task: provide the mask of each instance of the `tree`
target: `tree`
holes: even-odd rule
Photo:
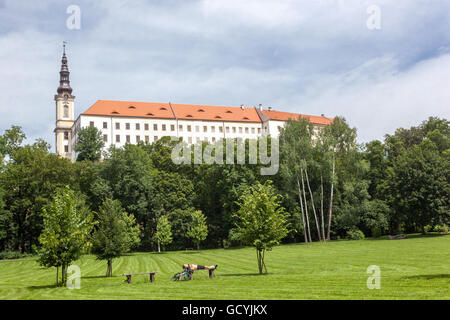
[[[10,155],[19,148],[26,136],[21,127],[19,126],[12,126],[11,129],[5,130],[4,134],[0,136],[0,160],[2,160],[6,155]]]
[[[206,218],[200,210],[197,210],[192,213],[192,220],[190,226],[189,226],[187,234],[193,241],[197,246],[197,250],[200,250],[200,242],[205,240],[208,234],[208,227],[206,223]]]
[[[163,248],[168,244],[172,243],[173,240],[172,235],[171,226],[167,216],[161,216],[158,220],[156,231],[155,235],[154,236],[155,241],[158,243],[158,252],[161,252],[160,247],[163,246]]]
[[[82,253],[90,247],[89,236],[94,224],[93,219],[93,215],[78,199],[73,191],[68,187],[58,189],[51,203],[42,209],[44,220],[44,228],[39,240],[42,246],[40,252],[39,263],[46,267],[57,267],[57,286],[58,284],[58,268],[61,267],[61,285],[67,281],[67,269],[71,262],[78,259]]]
[[[245,191],[238,202],[240,208],[235,215],[237,220],[236,225],[239,237],[245,244],[250,245],[256,248],[257,258],[259,273],[262,274],[264,270],[267,274],[267,270],[264,259],[266,251],[270,251],[274,246],[279,245],[281,240],[286,237],[289,232],[289,224],[287,221],[288,215],[284,210],[280,203],[280,197],[276,192],[269,179],[264,185],[258,183]]]
[[[108,277],[112,276],[112,260],[121,256],[125,253],[128,252],[139,243],[140,230],[138,225],[136,225],[134,217],[131,214],[129,215],[123,210],[119,201],[110,199],[106,199],[103,203],[97,216],[98,225],[92,237],[93,248],[93,252],[99,260],[107,260],[107,267],[106,276]]]
[[[16,149],[11,153],[10,158],[0,176],[0,184],[4,192],[3,199],[5,206],[5,213],[8,236],[4,244],[11,249],[23,252],[30,252],[33,245],[39,245],[38,238],[42,231],[43,223],[42,207],[50,203],[57,189],[70,185],[76,191],[76,178],[73,172],[73,166],[70,160],[61,158],[54,154],[49,154],[47,150],[37,145],[27,145]]]
[[[78,152],[77,161],[81,161],[85,160],[92,161],[98,161],[101,157],[101,153],[104,146],[104,143],[101,131],[93,126],[89,126],[81,129],[78,133],[78,138],[75,147],[75,151]]]

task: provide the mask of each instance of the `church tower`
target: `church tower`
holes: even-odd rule
[[[67,59],[65,48],[65,42],[63,45],[63,52],[61,69],[60,74],[60,84],[57,89],[57,93],[54,97],[56,104],[56,126],[54,131],[55,133],[55,147],[56,153],[62,157],[70,159],[73,151],[72,148],[72,127],[74,123],[74,102],[75,96],[72,95],[72,90],[69,79],[70,73],[68,68]]]

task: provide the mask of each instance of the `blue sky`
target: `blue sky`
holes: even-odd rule
[[[416,125],[431,115],[450,119],[450,1],[437,1],[402,0],[394,1],[318,0],[314,1],[270,0],[126,1],[0,0],[0,133],[14,124],[22,126],[31,141],[41,136],[53,145],[55,118],[53,96],[57,89],[63,39],[69,43],[67,48],[73,93],[76,97],[76,116],[98,100],[106,99],[222,105],[270,106],[278,110],[317,115],[344,116],[357,129],[360,142],[383,138],[384,133],[392,133],[396,128]],[[70,15],[66,11],[69,5],[79,5],[81,12],[81,30],[67,29],[66,22]],[[367,8],[372,5],[379,6],[381,15],[381,30],[369,30],[366,24],[368,17]]]

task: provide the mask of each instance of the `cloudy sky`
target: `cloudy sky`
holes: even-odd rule
[[[450,1],[392,0],[381,1],[331,0],[146,0],[101,0],[95,1],[35,0],[0,0],[0,134],[14,124],[22,126],[31,142],[40,136],[54,145],[55,110],[53,99],[58,83],[63,40],[68,42],[68,55],[73,93],[76,97],[76,117],[99,99],[220,105],[270,106],[278,110],[333,117],[337,115],[344,116],[352,126],[357,128],[360,143],[382,138],[387,133],[393,133],[396,128],[416,125],[430,116],[450,118]],[[66,12],[70,5],[78,5],[81,12],[80,29],[68,29],[67,24],[73,14]],[[379,16],[380,29],[367,28],[376,25]],[[370,9],[375,5],[380,14]]]

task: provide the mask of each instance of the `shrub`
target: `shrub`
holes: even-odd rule
[[[444,225],[438,225],[434,227],[434,231],[437,232],[444,233],[448,233],[449,231],[449,225],[448,227],[445,223]]]
[[[351,230],[347,231],[347,234],[346,238],[350,240],[361,240],[365,238],[363,232],[358,229],[353,229],[355,230]]]
[[[31,254],[21,253],[17,251],[4,251],[0,252],[0,260],[13,259],[18,259],[27,257],[31,256]]]

